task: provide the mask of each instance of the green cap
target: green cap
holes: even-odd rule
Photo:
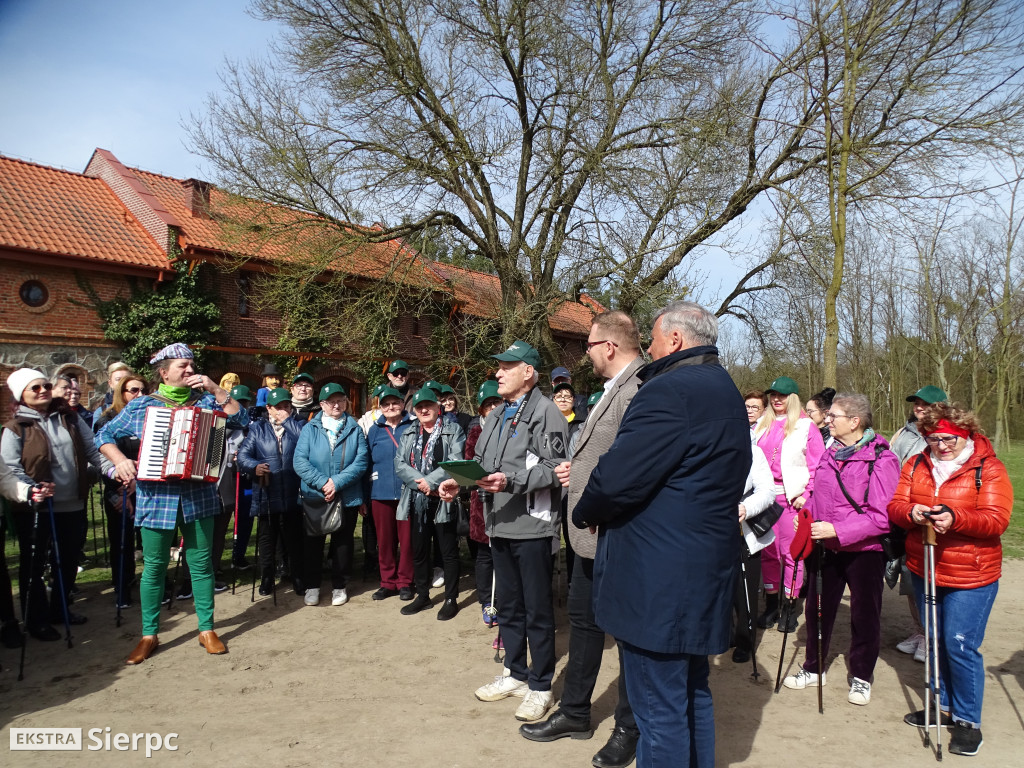
[[[795,380],[789,377],[783,376],[775,379],[772,383],[766,390],[766,392],[773,392],[784,395],[799,394],[799,388]]]
[[[319,394],[318,401],[322,402],[328,399],[333,394],[339,393],[347,397],[347,393],[341,384],[335,383],[328,383],[323,386]]]
[[[936,386],[932,385],[928,385],[921,388],[915,393],[906,398],[906,402],[912,402],[916,399],[920,399],[929,404],[934,404],[940,402],[944,402],[948,400],[947,394],[943,390]]]
[[[444,386],[439,382],[435,380],[428,380],[421,386],[429,388],[435,392],[439,396],[443,391]]]
[[[230,392],[231,397],[237,401],[251,401],[252,397],[250,389],[244,385],[236,385]]]
[[[498,383],[493,380],[486,380],[480,387],[477,394],[477,401],[478,407],[482,405],[485,400],[492,398],[500,398],[498,391]]]
[[[455,391],[450,385],[444,384],[441,386],[440,395],[456,395]]]
[[[506,351],[492,356],[495,359],[506,362],[523,362],[535,368],[539,368],[541,360],[539,352],[532,346],[526,342],[521,340],[516,340]]]
[[[277,406],[283,402],[289,402],[293,399],[290,391],[282,387],[278,387],[269,392],[266,399],[266,404],[270,406]]]
[[[423,402],[432,402],[437,403],[438,399],[433,389],[426,385],[424,385],[421,389],[416,392],[411,402],[412,406],[415,406]]]
[[[604,393],[603,389],[595,392],[589,397],[587,403],[588,407],[592,407],[598,403]]]
[[[315,381],[312,375],[308,373],[299,373],[293,378],[292,383],[293,385],[300,381],[308,381],[311,385],[315,385]]]
[[[382,400],[387,397],[393,397],[399,399],[401,402],[403,399],[401,393],[395,388],[385,385],[380,385],[375,391],[375,396]]]
[[[389,387],[389,385],[383,383],[379,383],[373,390],[372,393],[372,397],[379,398],[381,393],[384,389]]]
[[[396,359],[388,366],[387,372],[393,374],[400,370],[404,370],[408,372],[409,368],[408,364],[404,360]]]
[[[576,393],[574,387],[568,382],[561,382],[553,387],[552,393],[553,395],[563,389],[568,389],[574,396]]]

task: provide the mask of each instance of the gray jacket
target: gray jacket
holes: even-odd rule
[[[418,422],[414,421],[401,435],[395,457],[395,473],[402,482],[402,490],[396,513],[396,520],[409,520],[413,493],[417,488],[416,480],[424,475],[409,462],[413,451],[419,429]],[[457,423],[439,421],[436,427],[441,429],[439,440],[442,446],[443,461],[463,459],[466,438],[461,428]],[[425,477],[432,490],[436,491],[441,482],[451,477],[443,468],[437,467]],[[451,502],[441,501],[435,516],[434,523],[446,523],[452,520]]]
[[[568,502],[568,513],[570,517],[599,459],[610,447],[616,436],[622,417],[637,391],[640,381],[636,374],[645,363],[639,354],[620,374],[614,385],[605,392],[589,413],[581,431],[577,437],[572,457]],[[591,534],[587,528],[581,529],[569,524],[568,529],[570,541],[577,555],[594,560],[597,544],[597,534]]]
[[[16,413],[16,417],[37,421],[45,434],[50,447],[52,478],[55,485],[53,504],[55,513],[83,510],[86,501],[79,496],[77,456],[70,433],[62,425],[59,412],[54,411],[44,416],[34,409],[20,405]],[[25,483],[35,484],[22,465],[22,441],[18,434],[6,428],[0,440],[0,453],[4,462],[18,480]],[[92,428],[78,415],[78,431],[83,443],[84,454],[89,464],[97,470],[105,472],[114,466],[96,449]]]
[[[916,421],[909,421],[894,434],[890,443],[890,450],[898,456],[901,466],[912,456],[923,452],[927,444],[918,429]]]
[[[493,501],[484,505],[485,530],[488,536],[512,539],[536,539],[558,535],[561,498],[560,487],[554,468],[566,458],[568,442],[568,424],[558,408],[535,387],[528,393],[519,424],[513,433],[511,417],[503,428],[504,406],[495,407],[485,420],[475,450],[477,460],[488,473],[503,472],[508,482],[505,491],[492,494]]]

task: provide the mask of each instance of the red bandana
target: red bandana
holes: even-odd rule
[[[923,433],[927,435],[939,433],[954,435],[966,439],[968,438],[970,433],[966,430],[943,418],[936,424],[934,429]]]

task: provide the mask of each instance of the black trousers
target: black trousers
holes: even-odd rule
[[[14,608],[12,585],[8,569],[5,553],[6,533],[6,517],[0,513],[0,625],[16,619]]]
[[[761,555],[760,551],[752,555],[748,554],[745,546],[741,546],[742,570],[739,560],[736,566],[737,575],[733,599],[733,637],[736,648],[747,651],[752,651],[752,642],[756,637],[756,618],[758,614],[758,596],[761,579]],[[749,598],[750,614],[746,609]],[[752,633],[749,628],[753,627]]]
[[[552,589],[552,537],[533,539],[512,539],[493,537],[490,541],[496,579],[496,599],[500,632],[506,652],[505,663],[514,679],[528,682],[530,690],[550,691],[555,665],[555,628]],[[527,667],[527,653],[528,647],[532,664]]]
[[[476,586],[480,605],[486,607],[492,603],[492,587],[493,563],[490,545],[470,540],[471,550],[475,549],[474,557]]]
[[[304,563],[305,587],[316,589],[320,588],[323,566],[324,545],[329,535],[330,541],[328,550],[332,563],[331,580],[333,589],[345,589],[351,569],[354,552],[354,530],[359,517],[358,506],[342,508],[342,524],[339,529],[328,535],[304,535]]]
[[[281,540],[286,558],[291,568],[295,569],[295,564],[301,562],[304,535],[303,530],[303,519],[301,509],[297,508],[283,513],[274,513],[260,516],[257,523],[260,573],[261,579],[275,579],[276,565],[275,561],[277,540]]]
[[[108,501],[105,492],[103,501],[107,522],[107,531],[110,549],[111,576],[115,591],[115,597],[119,605],[131,602],[131,584],[135,577],[136,569],[134,554],[135,531],[134,518],[131,514],[123,515],[120,509],[120,503],[116,506]],[[130,506],[134,505],[135,500],[134,493],[128,496]]]
[[[44,504],[38,512],[38,528],[34,527],[34,511],[22,505],[15,509],[14,517],[18,532],[19,546],[19,576],[21,609],[26,626],[30,628],[46,624],[63,622],[63,609],[62,600],[67,604],[69,591],[74,582],[79,560],[79,555],[85,541],[85,531],[80,523],[85,510],[55,513],[54,517],[55,527],[51,528],[50,516]],[[60,590],[61,579],[55,579],[54,588],[48,599],[42,577],[47,558],[55,555],[53,548],[54,542],[59,550],[64,595]],[[32,557],[33,530],[35,530],[35,558]],[[25,614],[27,598],[29,614]]]
[[[569,651],[563,691],[558,709],[571,718],[590,721],[591,702],[604,651],[605,632],[596,625],[593,604],[593,559],[577,556],[573,579],[569,587],[568,612],[570,626]],[[638,730],[627,693],[625,671],[622,659],[622,645],[617,643],[620,669],[618,680],[618,699],[615,711],[615,724],[637,736]]]
[[[435,540],[440,551],[445,580],[444,589],[444,599],[458,600],[459,563],[457,525],[455,521],[444,523],[437,523],[433,520],[440,501],[431,497],[426,513],[422,519],[413,511],[411,519],[412,543],[415,591],[418,595],[429,596],[432,580],[433,561],[434,562],[432,542]]]

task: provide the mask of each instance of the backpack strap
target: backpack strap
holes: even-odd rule
[[[988,457],[985,457],[980,460],[979,466],[975,468],[975,481],[976,491],[979,492],[982,486],[982,473],[985,461]]]

